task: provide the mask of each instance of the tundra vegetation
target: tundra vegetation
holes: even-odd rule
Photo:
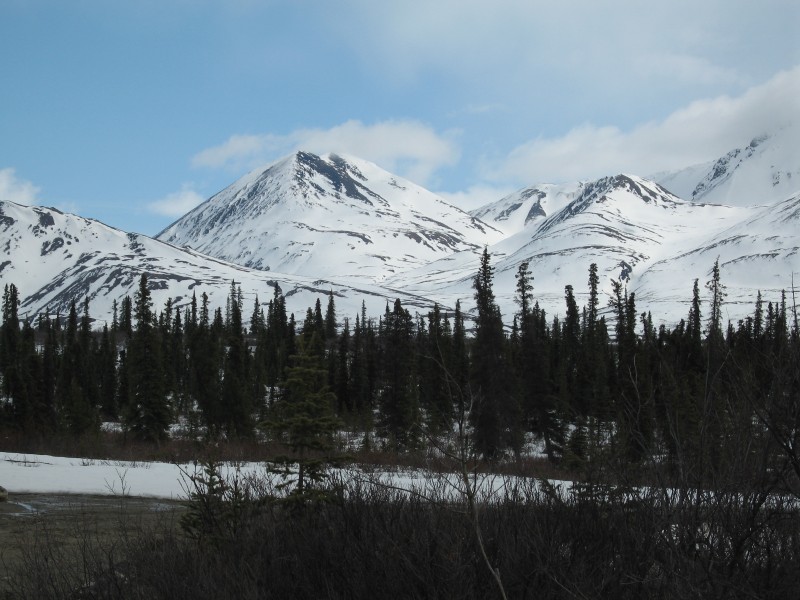
[[[793,289],[773,299],[754,298],[752,315],[737,323],[723,323],[725,288],[715,263],[706,282],[687,282],[687,317],[671,327],[657,326],[620,282],[614,282],[609,303],[601,302],[596,264],[588,267],[588,304],[579,308],[572,285],[565,285],[565,316],[549,318],[535,300],[534,276],[523,262],[516,275],[517,314],[507,329],[494,298],[492,258],[485,250],[474,280],[475,311],[468,320],[458,303],[452,312],[434,304],[427,314],[412,314],[397,300],[379,318],[337,315],[333,295],[309,308],[300,323],[287,313],[280,288],[266,304],[256,300],[246,329],[241,289],[233,282],[226,306],[212,309],[203,293],[187,306],[153,309],[145,274],[135,297],[123,300],[102,330],[93,329],[88,300],[75,299],[67,315],[42,315],[33,322],[18,319],[19,291],[11,284],[4,290],[0,331],[0,421],[5,449],[105,457],[203,461],[203,472],[188,479],[187,508],[178,527],[145,528],[113,539],[87,534],[78,559],[60,556],[56,544],[39,544],[7,579],[8,598],[360,598],[365,597],[563,598],[786,598],[800,586],[800,343]],[[422,492],[395,488],[369,472],[424,467],[432,483]],[[221,478],[218,460],[263,460],[280,479]],[[102,422],[121,422],[121,431],[109,432]],[[173,423],[181,423],[182,434],[169,433]]]

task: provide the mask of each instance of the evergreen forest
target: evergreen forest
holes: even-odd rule
[[[297,321],[278,287],[270,300],[245,307],[241,288],[232,281],[225,307],[211,307],[203,292],[184,307],[154,307],[145,274],[135,295],[115,306],[111,323],[94,328],[88,301],[75,298],[67,315],[42,315],[33,322],[19,320],[20,293],[13,284],[4,288],[0,332],[0,433],[7,450],[71,439],[76,456],[112,435],[115,445],[157,451],[188,434],[198,454],[205,448],[204,473],[196,476],[180,524],[110,537],[83,529],[78,552],[44,538],[5,581],[7,598],[377,598],[787,598],[800,586],[800,342],[793,290],[776,298],[754,297],[751,315],[737,323],[723,322],[725,291],[718,263],[711,267],[709,279],[687,285],[687,316],[673,326],[658,325],[621,283],[614,281],[610,300],[600,296],[597,266],[587,268],[588,304],[579,307],[573,285],[565,285],[563,317],[546,315],[536,301],[534,275],[525,262],[516,271],[516,315],[505,321],[494,298],[491,256],[485,250],[474,278],[471,313],[432,306],[427,314],[413,314],[397,300],[380,316],[337,314],[334,295],[320,299]],[[208,450],[237,444],[267,449],[269,469],[282,480],[224,480]],[[369,461],[380,470],[423,466],[433,484],[426,493],[410,492],[369,478]],[[327,468],[350,463],[352,471]],[[121,423],[112,433],[102,424]],[[485,482],[501,484],[487,493]]]
[[[401,453],[418,450],[462,424],[469,428],[475,453],[489,462],[518,460],[533,448],[553,462],[575,469],[599,453],[610,452],[633,465],[655,458],[683,476],[700,482],[732,459],[728,450],[745,439],[774,445],[775,456],[793,455],[800,418],[797,315],[793,298],[754,299],[752,314],[738,323],[722,322],[725,287],[715,263],[708,282],[693,281],[687,317],[672,327],[654,325],[648,311],[616,280],[609,302],[600,297],[597,267],[592,263],[587,273],[588,304],[578,307],[572,285],[564,286],[565,316],[550,318],[535,300],[534,276],[523,262],[516,273],[516,312],[508,329],[494,300],[492,259],[485,250],[473,282],[475,317],[467,320],[459,302],[451,313],[434,304],[427,314],[412,314],[396,299],[377,320],[365,314],[338,315],[333,294],[316,302],[299,321],[288,314],[280,287],[269,301],[245,307],[240,287],[232,283],[225,307],[210,307],[205,293],[180,310],[169,303],[157,310],[151,301],[146,274],[142,275],[136,295],[114,306],[113,320],[95,329],[88,300],[75,299],[67,315],[42,315],[33,322],[18,319],[19,292],[13,284],[4,287],[0,333],[0,428],[30,437],[98,435],[102,422],[121,422],[127,439],[163,443],[173,423],[182,422],[204,441],[239,439],[262,440],[285,436],[291,406],[314,391],[316,419],[326,419],[328,435],[338,430],[354,432],[373,450]],[[800,474],[800,461],[787,464]]]

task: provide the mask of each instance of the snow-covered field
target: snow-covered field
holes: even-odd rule
[[[202,473],[202,466],[191,463],[177,464],[157,462],[105,460],[0,452],[0,484],[12,494],[33,493],[148,497],[170,499],[186,499],[192,484],[189,477]],[[351,468],[337,471],[339,476],[438,498],[446,497],[453,498],[460,496],[463,486],[458,475],[434,475],[424,470],[407,470],[395,472],[371,471]],[[247,462],[243,463],[224,463],[220,469],[223,478],[238,477],[242,479],[251,477],[272,478],[277,482],[277,476],[269,474],[264,463]],[[478,487],[481,496],[498,494],[514,480],[497,476],[479,476]],[[552,481],[552,485],[564,489],[570,485],[566,482]]]
[[[194,464],[177,465],[168,463],[86,459],[2,452],[0,456],[0,484],[11,493],[37,493],[107,495],[124,495],[173,499],[185,498],[186,474],[194,474]],[[243,468],[255,470],[263,467],[259,465],[251,464]],[[226,469],[234,468],[226,465]]]

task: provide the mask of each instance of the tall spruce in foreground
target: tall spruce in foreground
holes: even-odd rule
[[[270,430],[291,449],[291,454],[277,457],[271,460],[273,470],[283,477],[283,483],[277,487],[287,489],[289,500],[304,502],[318,498],[325,493],[321,488],[326,479],[328,466],[337,462],[333,452],[333,435],[339,426],[339,422],[333,414],[332,408],[336,398],[327,385],[328,374],[324,366],[323,359],[315,349],[321,342],[313,340],[307,344],[302,344],[300,353],[291,357],[285,379],[281,385],[281,395],[273,408],[271,419],[261,426]]]
[[[492,287],[494,269],[491,265],[488,249],[484,248],[478,272],[473,280],[474,296],[477,306],[476,330],[472,351],[471,387],[472,395],[471,423],[474,429],[474,442],[476,450],[487,459],[494,459],[500,456],[505,449],[510,448],[516,453],[521,448],[521,435],[517,400],[512,393],[508,364],[506,342],[500,310],[496,303]]]
[[[139,439],[158,442],[166,438],[171,419],[171,413],[166,397],[161,357],[161,346],[152,307],[152,303],[146,275],[142,274],[134,300],[134,311],[135,327],[128,347],[127,360],[130,396],[125,417],[126,427]]]

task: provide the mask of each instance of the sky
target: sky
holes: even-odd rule
[[[795,0],[703,0],[644,3],[638,0],[492,0],[336,0],[0,0],[0,199],[57,207],[129,231],[155,235],[185,212],[247,173],[300,149],[318,153],[335,152],[359,156],[425,187],[467,210],[528,185],[591,179],[621,172],[647,175],[711,160],[800,118],[800,4]]]

